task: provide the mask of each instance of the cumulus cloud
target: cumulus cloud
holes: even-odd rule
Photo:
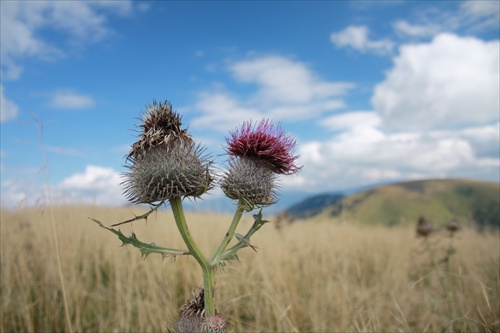
[[[54,108],[63,109],[82,109],[91,107],[94,105],[94,101],[91,96],[86,95],[78,93],[73,91],[67,90],[59,91],[54,93],[51,97],[50,106]]]
[[[193,107],[197,112],[201,112],[201,115],[197,116],[190,124],[195,128],[202,128],[224,132],[238,125],[241,121],[251,119],[259,119],[263,117],[263,113],[255,108],[242,106],[240,101],[228,93],[224,92],[209,93],[204,92],[200,94],[196,103]]]
[[[59,203],[81,203],[103,205],[120,205],[126,202],[122,194],[122,189],[120,185],[122,181],[122,177],[118,172],[111,168],[107,168],[93,165],[87,165],[83,173],[78,173],[68,177],[53,188],[53,199]]]
[[[60,183],[47,187],[42,185],[39,179],[39,173],[35,170],[21,176],[10,173],[1,184],[1,204],[8,207],[16,207],[26,205],[51,204],[88,204],[108,206],[124,205],[127,201],[123,198],[121,185],[122,179],[121,174],[111,168],[93,165],[87,165],[83,172],[76,173],[64,179]]]
[[[330,130],[335,131],[339,131],[350,130],[358,128],[376,128],[380,123],[380,118],[375,112],[371,111],[351,111],[329,117],[321,120],[320,125]]]
[[[0,122],[3,122],[11,120],[17,117],[18,112],[19,114],[19,109],[17,105],[15,103],[8,99],[4,96],[3,87],[4,86],[0,85]]]
[[[18,79],[23,71],[22,60],[27,58],[46,59],[56,59],[65,56],[67,47],[72,45],[99,41],[110,34],[111,30],[107,25],[107,15],[130,15],[134,9],[132,1],[19,1],[2,1],[1,19],[2,23],[1,37],[2,43],[1,53],[2,61],[1,69],[3,79]],[[46,38],[43,32],[48,29],[60,31],[66,36],[65,45],[58,45]]]
[[[324,125],[333,131],[341,131],[329,140],[304,142],[299,145],[300,162],[305,165],[300,175],[303,182],[296,183],[298,187],[310,189],[314,192],[349,189],[373,183],[414,179],[451,177],[480,178],[498,181],[498,169],[500,165],[498,154],[500,136],[498,130],[498,124],[455,130],[385,132],[377,127],[381,120],[376,113],[365,111],[331,117]],[[292,182],[287,186],[295,186]]]
[[[461,37],[450,34],[440,34],[429,43],[403,45],[400,49],[399,55],[393,59],[393,68],[387,72],[385,80],[376,86],[372,100],[375,109],[381,117],[384,126],[401,129],[431,128],[464,126],[470,124],[484,124],[499,119],[500,63],[499,51],[500,45],[498,40],[487,42],[471,37]]]
[[[238,62],[230,66],[230,70],[235,78],[240,82],[253,83],[258,85],[258,90],[256,96],[258,100],[268,103],[308,103],[314,100],[327,98],[345,93],[346,88],[346,84],[342,83],[328,82],[323,81],[315,76],[314,74],[305,64],[279,56],[271,56],[251,60]]]
[[[332,82],[323,80],[302,62],[296,61],[280,56],[266,56],[233,63],[227,67],[231,75],[237,82],[255,86],[255,92],[243,98],[233,93],[223,90],[212,92],[205,91],[199,94],[197,102],[191,108],[202,114],[193,120],[192,125],[196,127],[203,127],[224,131],[235,126],[242,121],[250,119],[256,120],[262,117],[270,117],[276,120],[295,121],[314,118],[328,112],[344,107],[344,103],[341,97],[354,85],[344,82]]]
[[[332,33],[330,37],[332,43],[341,48],[344,47],[349,47],[364,53],[371,52],[380,55],[384,55],[391,54],[395,43],[388,39],[371,40],[369,37],[369,32],[368,27],[352,25],[339,32]]]
[[[18,207],[24,204],[31,204],[35,203],[34,199],[36,192],[36,197],[39,198],[40,190],[38,184],[35,183],[34,186],[29,187],[27,183],[22,181],[14,181],[10,179],[6,179],[1,182],[0,192],[1,192],[0,198],[2,207]]]

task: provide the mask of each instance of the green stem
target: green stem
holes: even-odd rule
[[[190,252],[202,268],[204,287],[204,304],[205,316],[209,316],[215,314],[214,293],[214,267],[210,265],[206,257],[204,256],[192,237],[188,228],[183,209],[181,197],[176,197],[169,200],[177,227],[184,241]]]
[[[245,204],[239,200],[237,208],[233,217],[233,219],[229,228],[222,241],[210,259],[211,265],[217,265],[221,258],[220,257],[227,247],[229,243],[233,238],[237,227],[240,221],[245,209]]]
[[[254,223],[250,229],[245,236],[240,236],[237,243],[228,249],[223,252],[220,257],[221,260],[225,260],[228,258],[234,258],[239,250],[246,247],[251,246],[255,251],[255,249],[250,243],[250,239],[253,235],[256,232],[268,221],[262,220],[262,215],[260,211],[259,213],[254,215],[254,219],[255,219]]]

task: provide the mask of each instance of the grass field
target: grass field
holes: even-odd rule
[[[253,237],[253,244],[258,247],[258,254],[247,247],[240,255],[241,262],[232,262],[216,274],[216,302],[218,311],[226,317],[231,331],[330,332],[433,332],[437,331],[480,332],[500,332],[500,248],[498,232],[479,234],[472,230],[460,230],[454,239],[455,252],[447,266],[440,263],[433,269],[422,239],[416,239],[413,228],[364,227],[320,221],[298,222],[278,230],[271,224],[266,225]],[[45,207],[1,212],[1,332],[41,332],[68,331],[52,227],[55,221],[68,311],[73,331],[112,332],[153,332],[166,331],[166,322],[176,317],[179,308],[202,283],[201,272],[192,257],[162,260],[157,254],[142,260],[138,250],[129,246],[121,248],[118,237],[94,224],[88,217],[99,219],[107,225],[127,219],[143,211],[137,208]],[[163,246],[184,248],[170,212],[164,211],[151,216],[146,224],[142,221],[120,228],[127,235],[134,231],[141,240]],[[187,217],[193,235],[205,253],[211,254],[222,238],[230,221],[230,216],[188,212]],[[445,253],[449,239],[444,231],[429,240],[436,261]],[[251,223],[251,217],[245,217],[240,226],[243,234]]]

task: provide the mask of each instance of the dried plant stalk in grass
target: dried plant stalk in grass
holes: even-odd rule
[[[443,332],[449,330],[454,331],[456,327],[455,320],[455,312],[453,307],[453,303],[456,303],[455,290],[453,281],[454,279],[451,273],[450,261],[452,256],[455,254],[455,248],[453,244],[455,233],[460,229],[460,225],[456,219],[451,220],[444,228],[448,233],[449,243],[444,255],[441,259],[435,258],[439,255],[438,252],[437,243],[432,243],[429,236],[436,235],[436,231],[429,222],[422,217],[421,216],[417,222],[417,237],[423,237],[423,241],[424,251],[427,252],[432,269],[439,283],[444,300],[447,305],[449,325],[441,330]],[[445,266],[445,272],[441,271],[438,267],[443,263]]]

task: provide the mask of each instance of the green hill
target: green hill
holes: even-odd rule
[[[473,180],[443,179],[441,180],[429,180],[402,182],[378,187],[353,194],[326,208],[322,213],[339,221],[346,221],[364,224],[383,225],[414,224],[421,215],[437,226],[446,224],[453,218],[457,219],[462,225],[483,228],[487,226],[500,227],[500,184]]]
[[[296,204],[295,204],[284,211],[287,216],[300,219],[307,218],[314,216],[318,214],[323,211],[327,207],[332,206],[345,196],[341,194],[318,194],[320,195],[311,196]]]

